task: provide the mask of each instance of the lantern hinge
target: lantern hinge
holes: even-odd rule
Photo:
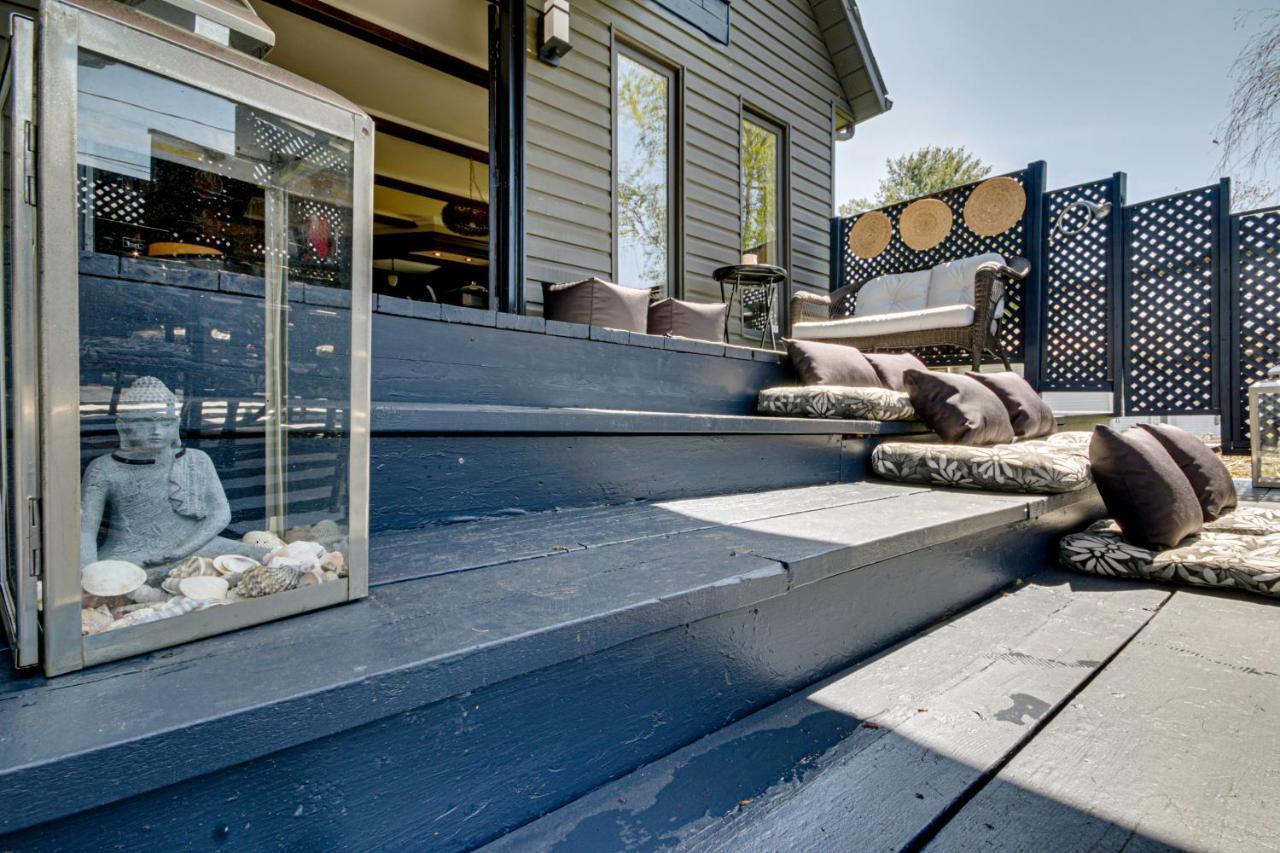
[[[28,500],[29,508],[29,524],[28,539],[30,550],[30,566],[29,573],[31,577],[38,578],[42,576],[42,503],[41,498],[31,496]]]
[[[28,120],[24,124],[24,148],[23,157],[24,169],[23,194],[25,204],[32,206],[37,206],[37,189],[36,171],[37,165],[36,128],[34,123]]]

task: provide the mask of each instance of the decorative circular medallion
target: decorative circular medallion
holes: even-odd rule
[[[970,193],[963,212],[965,224],[976,235],[986,237],[999,235],[1016,226],[1025,213],[1027,201],[1025,190],[1015,179],[1008,177],[996,177],[983,182]]]
[[[882,253],[891,242],[893,227],[890,218],[881,211],[872,211],[860,215],[854,223],[848,239],[851,250],[858,258],[871,259]]]
[[[904,243],[913,250],[926,251],[939,245],[951,231],[953,220],[952,211],[946,203],[936,198],[925,198],[910,203],[904,210],[899,219],[899,229]]]

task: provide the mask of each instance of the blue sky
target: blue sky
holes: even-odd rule
[[[1237,21],[1242,11],[1280,7],[1278,0],[858,0],[863,20],[894,105],[890,112],[860,125],[853,140],[837,145],[836,204],[854,196],[873,196],[885,160],[927,144],[963,145],[1003,173],[1037,159],[1048,161],[1050,189],[1126,171],[1131,203],[1216,181],[1220,152],[1213,142],[1225,116],[1232,89],[1231,65],[1250,34],[1249,21]]]

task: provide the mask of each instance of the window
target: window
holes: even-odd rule
[[[616,58],[615,101],[615,249],[616,277],[619,284],[640,288],[659,288],[664,295],[672,292],[669,283],[675,278],[672,225],[675,220],[672,168],[674,144],[673,99],[675,72],[637,55],[619,52]]]
[[[755,115],[744,113],[741,131],[741,229],[743,254],[755,254],[758,263],[786,267],[784,254],[781,167],[783,151],[783,131],[779,126]]]

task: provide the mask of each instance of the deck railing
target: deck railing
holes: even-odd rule
[[[1120,171],[1109,177],[1050,191],[1046,190],[1047,165],[1040,161],[1010,175],[1025,190],[1027,202],[1021,219],[1000,234],[981,236],[966,224],[965,205],[980,181],[930,195],[952,211],[952,227],[938,243],[919,250],[906,245],[899,227],[903,215],[919,198],[832,221],[832,289],[886,274],[927,269],[940,262],[992,251],[1029,258],[1034,273],[1008,296],[1001,340],[1013,360],[1022,362],[1027,379],[1042,391],[1111,393],[1115,416],[1220,415],[1224,448],[1239,450],[1248,446],[1247,387],[1280,361],[1280,206],[1231,214],[1229,180],[1134,204],[1126,204],[1126,175]],[[860,217],[886,215],[893,228],[887,247],[859,255],[849,238]],[[923,354],[931,364],[960,364],[968,355],[933,349]],[[1093,218],[1082,202],[1111,205],[1105,214]],[[1067,210],[1065,228],[1053,227]]]

